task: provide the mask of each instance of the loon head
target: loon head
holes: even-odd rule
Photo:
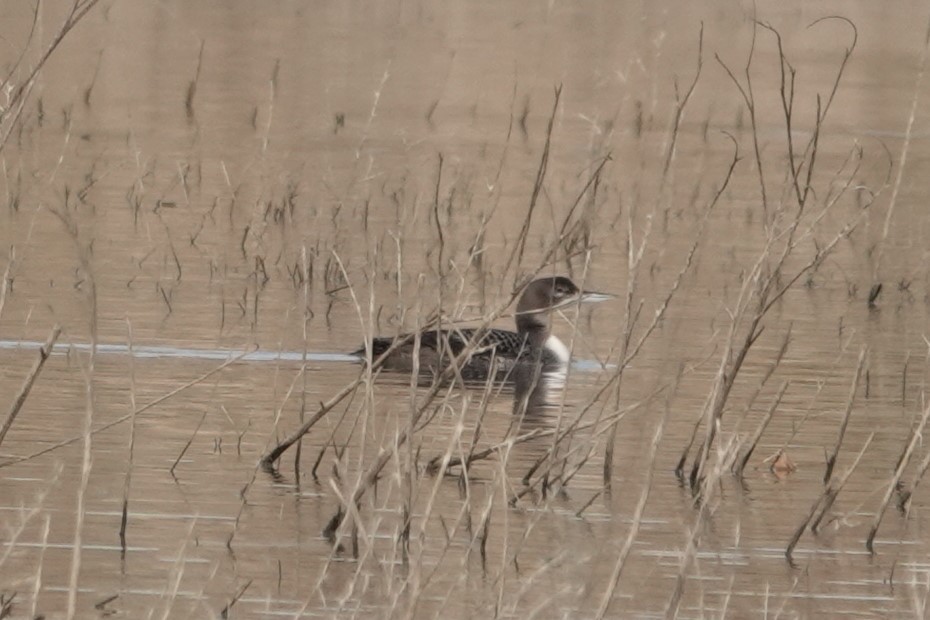
[[[528,284],[519,300],[516,311],[518,316],[523,315],[530,315],[552,311],[577,303],[589,303],[605,301],[615,296],[603,293],[582,290],[568,278],[561,276],[556,276],[537,279]]]

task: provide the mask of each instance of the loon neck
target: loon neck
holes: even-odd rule
[[[516,324],[518,332],[527,339],[527,343],[530,347],[538,349],[544,348],[550,335],[550,328],[547,314],[537,313],[521,313],[516,316]]]

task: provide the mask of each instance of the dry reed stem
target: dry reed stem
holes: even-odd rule
[[[669,140],[666,150],[666,156],[660,178],[660,187],[665,187],[677,149],[678,138],[680,134],[680,129],[688,103],[695,90],[701,75],[703,66],[703,41],[704,25],[701,21],[699,33],[696,68],[694,77],[682,97],[679,92],[676,78],[675,85],[675,92],[676,106],[671,129],[668,134]]]
[[[501,563],[496,575],[490,581],[492,586],[496,585],[498,589],[498,596],[499,606],[502,606],[505,592],[509,591],[507,579],[508,567],[513,566],[519,575],[519,555],[545,511],[538,511],[534,513],[529,521],[522,525],[522,531],[514,547],[510,547],[510,526],[508,522],[510,511],[504,511],[504,522],[501,526],[506,539],[501,547]],[[500,462],[501,473],[500,478],[502,490],[506,494],[506,462]],[[547,562],[544,567],[552,564]]]
[[[700,480],[701,487],[697,494],[701,499],[697,503],[697,512],[689,532],[686,546],[682,554],[673,590],[666,608],[665,615],[668,619],[677,618],[684,590],[689,568],[697,553],[702,531],[706,522],[713,514],[713,508],[714,490],[718,488],[720,480],[725,470],[723,458],[716,461],[708,474]]]
[[[169,469],[169,474],[173,477],[175,477],[174,472],[177,466],[183,458],[190,446],[193,442],[203,423],[206,417],[208,412],[204,411],[200,420],[175,460]]]
[[[62,469],[60,465],[55,467],[55,470],[51,477],[48,485],[38,490],[32,507],[27,510],[24,504],[15,513],[18,517],[18,523],[14,524],[12,518],[6,519],[4,523],[4,543],[3,548],[0,552],[0,568],[4,565],[15,552],[19,551],[20,547],[19,539],[27,530],[27,526],[33,518],[41,513],[49,494],[55,483],[57,483]]]
[[[557,429],[552,429],[553,434],[559,434],[554,444],[559,445],[565,438],[569,438],[576,432],[590,428],[594,428],[603,423],[603,427],[597,430],[595,434],[600,435],[611,431],[628,412],[634,411],[648,403],[667,387],[663,386],[653,390],[649,395],[633,404],[623,407],[610,414],[605,419],[603,409],[593,421],[582,424],[583,417],[587,410],[591,408],[603,390],[598,393],[581,412],[564,430],[556,433]],[[524,485],[529,485],[530,479],[536,472],[550,457],[548,451],[537,459],[524,476],[522,481]]]
[[[641,526],[643,514],[651,491],[652,481],[656,467],[656,459],[658,447],[664,432],[664,428],[670,414],[672,397],[676,392],[681,376],[680,371],[676,378],[676,383],[668,392],[663,415],[655,429],[647,458],[649,463],[638,502],[633,514],[632,524],[618,556],[599,607],[595,617],[599,620],[605,617],[612,601],[615,590],[618,585],[634,542]]]
[[[361,160],[362,148],[367,142],[371,127],[376,116],[382,92],[390,76],[390,69],[391,61],[388,61],[387,66],[384,71],[378,87],[374,92],[372,104],[365,128],[355,151],[355,159],[357,164]]]
[[[267,443],[269,443],[276,432],[286,404],[290,401],[293,394],[297,387],[299,381],[305,376],[307,364],[303,361],[297,372],[293,376],[283,397],[275,406],[274,415]],[[278,377],[280,369],[280,365],[276,363],[274,371],[274,378],[273,383],[275,387],[275,393],[272,398],[277,401],[277,393]]]
[[[187,555],[187,549],[194,535],[194,531],[198,521],[196,516],[190,522],[186,535],[182,541],[166,579],[164,589],[160,598],[164,601],[164,608],[162,616],[162,620],[169,620],[171,617],[172,607],[178,596],[186,565]],[[150,610],[150,617],[153,615],[154,609]]]
[[[858,465],[863,455],[869,446],[874,436],[873,432],[868,438],[850,466],[843,474],[835,485],[828,485],[831,489],[825,495],[820,514],[816,517],[811,525],[811,531],[817,534],[821,523],[827,513],[832,507],[837,497]]]
[[[39,616],[37,612],[39,595],[42,589],[42,575],[46,550],[48,549],[48,544],[51,516],[46,514],[43,525],[40,550],[37,565],[32,594],[31,608],[29,616],[32,618],[38,618]]]
[[[29,32],[26,38],[26,43],[22,46],[16,59],[10,66],[5,76],[0,81],[0,87],[6,88],[12,86],[12,82],[14,77],[29,49],[29,44],[34,38],[39,22],[40,10],[42,6],[41,3],[35,3],[33,10],[33,14]],[[11,105],[6,108],[10,109]]]
[[[38,351],[38,355],[30,371],[13,400],[3,424],[0,428],[0,444],[2,444],[5,437],[18,415],[28,396],[34,383],[41,371],[47,359],[51,354],[54,346],[61,332],[61,325],[55,325],[49,334],[45,343]]]
[[[800,212],[804,210],[812,186],[811,182],[816,159],[818,144],[823,122],[828,113],[839,86],[841,79],[858,41],[858,32],[854,23],[846,18],[837,16],[828,16],[814,21],[807,28],[811,28],[823,22],[837,19],[846,23],[853,29],[853,38],[851,43],[846,49],[837,71],[830,93],[825,104],[822,104],[819,93],[817,97],[817,109],[815,126],[802,154],[798,157],[794,148],[792,119],[795,93],[796,70],[787,60],[783,47],[781,35],[777,30],[767,23],[756,21],[756,25],[770,31],[775,37],[778,50],[781,80],[780,87],[780,96],[785,124],[786,141],[790,178]],[[806,179],[801,180],[801,173],[806,163]],[[786,67],[791,76],[786,80]]]
[[[67,596],[67,618],[73,618],[77,611],[76,607],[82,554],[82,544],[87,492],[92,464],[92,449],[93,421],[96,403],[95,388],[95,367],[97,350],[99,311],[96,278],[91,260],[92,254],[93,240],[85,244],[80,239],[78,225],[74,220],[68,204],[69,193],[66,188],[63,209],[51,211],[60,220],[72,242],[75,246],[80,267],[88,284],[86,292],[89,308],[90,349],[86,368],[82,368],[85,387],[85,409],[83,434],[78,438],[83,440],[80,479],[78,486],[72,549]]]
[[[267,153],[267,149],[270,142],[270,132],[274,116],[274,108],[278,86],[278,80],[280,65],[280,59],[276,59],[268,87],[269,89],[268,112],[263,134],[262,139],[262,147],[261,151],[263,156]],[[199,73],[199,64],[198,66],[198,75]]]
[[[825,380],[819,380],[814,394],[809,401],[803,416],[797,424],[793,426],[792,431],[781,444],[780,451],[785,451],[788,447],[795,439],[810,417],[814,409],[816,403],[826,385]],[[841,346],[840,351],[834,359],[830,366],[830,370],[826,374],[826,376],[833,376],[836,370],[853,340],[855,336],[853,332]]]
[[[902,407],[906,405],[907,380],[909,360],[910,356],[910,351],[907,351],[903,365],[902,376],[901,397],[901,401]]]
[[[757,385],[755,390],[748,399],[743,409],[743,413],[736,425],[733,432],[738,433],[742,424],[749,416],[755,403],[765,387],[780,365],[784,358],[791,340],[792,327],[790,326],[774,359],[769,365],[762,378]],[[757,427],[757,432],[749,442],[749,453],[753,452],[764,431],[774,413],[777,403],[768,412],[761,423],[763,427]],[[739,478],[748,461],[748,455],[734,467],[734,472]],[[688,449],[693,443],[695,439],[693,434]],[[680,477],[680,470],[676,470]]]
[[[3,274],[0,278],[0,318],[2,318],[4,308],[8,293],[12,283],[11,273],[16,260],[15,253],[15,246],[11,246],[9,253],[8,261]]]
[[[12,594],[8,595],[4,593],[0,593],[0,620],[4,620],[12,615],[14,604],[17,592],[13,590]]]
[[[356,507],[368,489],[374,486],[379,478],[382,470],[412,435],[420,419],[428,408],[432,405],[432,401],[444,387],[443,381],[451,378],[454,373],[447,369],[424,397],[423,402],[411,416],[409,425],[398,433],[396,437],[386,449],[382,444],[374,461],[360,477],[350,497],[351,507],[341,499],[341,504],[344,510],[337,526],[341,531],[346,523],[346,518],[351,514],[357,514]],[[452,364],[460,364],[467,360],[467,355],[455,359]],[[470,355],[471,351],[466,350],[464,353]],[[340,532],[336,532],[337,540]],[[448,389],[455,387],[451,384]]]
[[[761,276],[761,265],[768,252],[768,245],[760,256],[741,288],[737,303],[737,310],[731,313],[731,323],[726,345],[712,388],[705,403],[705,409],[702,416],[706,429],[704,439],[692,467],[689,479],[692,489],[698,488],[706,465],[711,455],[711,450],[729,392],[748,352],[761,333],[758,329],[758,324],[762,317],[757,313],[747,331],[741,346],[735,356],[737,335],[739,323],[738,318],[742,316],[751,300],[753,285],[758,283]]]
[[[246,583],[239,588],[220,612],[219,617],[224,620],[230,617],[233,606],[239,601],[251,585],[253,583],[253,579],[249,579]]]
[[[742,477],[746,466],[756,448],[758,443],[771,420],[787,389],[791,382],[786,380],[782,384],[765,415],[759,424],[755,432],[748,443],[749,447],[744,454],[735,468],[734,472],[737,477]]]
[[[554,435],[548,451],[548,461],[552,463],[559,443],[558,434],[564,423],[566,405],[567,391],[563,389],[560,394],[555,423],[556,435]],[[529,407],[531,398],[534,392],[541,387],[541,383],[547,380],[543,375],[543,369],[540,365],[533,369],[533,375],[524,400],[520,405],[521,409],[519,419],[521,425]],[[578,331],[578,319],[581,307],[580,300],[571,307],[574,313],[573,318],[568,318],[561,310],[557,313],[567,320],[572,328],[571,336],[568,344],[569,358],[573,358],[575,354],[575,348]],[[585,254],[585,261],[579,283],[579,287],[584,291],[590,262],[590,250]],[[572,365],[568,364],[564,371],[562,380],[566,386],[572,382]],[[548,478],[551,468],[547,468],[543,475],[542,483],[544,494],[548,484]],[[573,437],[573,433],[568,433],[569,437]]]
[[[822,493],[812,505],[806,517],[796,530],[785,550],[785,555],[789,564],[794,565],[793,552],[802,535],[810,525],[811,532],[817,533],[821,522],[827,512],[832,506],[836,498],[856,468],[874,438],[874,433],[871,433],[865,442],[850,466],[835,483],[831,480],[826,483]]]
[[[889,481],[884,495],[866,540],[866,548],[870,553],[874,553],[874,540],[886,509],[895,491],[914,450],[918,442],[923,436],[923,432],[930,415],[930,404],[925,409],[917,426],[912,429],[909,440],[904,450],[899,458],[897,466]]]
[[[29,546],[30,542],[20,543],[20,537],[27,531],[27,527],[34,517],[43,513],[45,517],[40,544],[36,545],[39,549],[39,555],[36,565],[35,573],[32,577],[32,609],[35,610],[41,588],[45,554],[48,547],[48,541],[50,518],[48,511],[44,510],[49,493],[57,484],[63,468],[60,463],[53,466],[53,471],[47,480],[45,486],[37,490],[32,506],[27,510],[24,504],[14,513],[18,518],[18,522],[14,524],[11,514],[4,522],[4,535],[3,548],[0,552],[0,568],[4,565],[14,553],[22,551],[23,543]],[[7,578],[4,587],[4,592],[0,592],[0,612],[5,602],[11,599],[4,598],[6,589],[17,588],[28,580],[27,576],[17,574],[15,578]],[[36,617],[34,612],[30,617]]]
[[[755,167],[759,178],[758,183],[761,194],[763,215],[769,217],[769,202],[767,195],[765,177],[758,132],[754,92],[752,86],[752,78],[751,67],[755,52],[758,22],[754,20],[750,47],[743,72],[746,83],[745,88],[731,70],[716,53],[715,58],[725,71],[738,90],[750,115],[750,126],[753,142]]]
[[[500,395],[499,390],[495,393],[493,382],[489,380],[486,383],[479,406],[479,414],[476,420],[474,429],[468,445],[468,451],[467,455],[463,453],[457,458],[457,464],[465,464],[462,473],[465,484],[468,484],[468,468],[470,464],[476,460],[476,451],[481,435],[485,416],[488,412],[492,395]],[[426,472],[435,473],[436,469],[436,459],[434,458],[427,465]]]
[[[460,441],[464,428],[464,418],[469,409],[468,399],[463,399],[459,417],[453,430],[449,437],[440,470],[440,474],[433,483],[426,505],[419,516],[420,526],[415,537],[409,536],[420,542],[419,547],[421,551],[417,556],[418,564],[415,570],[410,571],[402,587],[406,588],[409,594],[410,605],[405,616],[412,618],[416,617],[417,607],[422,592],[439,569],[443,557],[451,545],[451,538],[447,538],[446,542],[438,558],[433,558],[435,565],[432,571],[424,578],[420,578],[422,557],[422,551],[425,547],[426,527],[434,508],[443,479],[441,474],[446,468],[455,447]],[[410,495],[406,498],[404,527],[409,530],[412,510],[412,495],[415,481],[412,477],[415,472],[412,461],[405,464],[412,473],[408,481]],[[460,510],[456,522],[456,526],[464,516],[467,505],[466,501]]]
[[[520,231],[518,235],[518,240],[506,262],[501,273],[506,275],[514,264],[514,259],[518,270],[522,263],[525,248],[525,244],[540,192],[541,192],[548,165],[552,133],[560,99],[562,88],[560,84],[555,90],[552,111],[549,117],[543,151],[531,194],[529,206]]]
[[[444,159],[441,151],[438,155],[436,178],[434,188],[433,209],[432,213],[438,239],[437,272],[440,281],[444,281],[446,275],[444,262],[445,238],[440,217],[440,192],[442,177]],[[442,300],[443,286],[436,288],[439,295],[440,308],[442,306]]]
[[[571,586],[567,585],[558,586],[545,590],[545,595],[541,596],[540,591],[532,589],[541,581],[553,579],[545,574],[556,570],[564,564],[568,551],[563,550],[549,558],[535,570],[529,573],[518,582],[519,590],[512,595],[513,601],[509,608],[501,610],[500,615],[507,617],[520,617],[518,606],[521,600],[527,593],[531,593],[535,606],[525,612],[524,616],[528,620],[534,620],[544,611],[550,611],[557,605],[560,598],[571,591]]]
[[[828,484],[831,478],[837,457],[848,425],[860,379],[862,375],[868,348],[864,345],[861,349],[853,382],[851,386],[843,419],[839,428],[836,441],[833,450],[827,459],[826,463],[826,467],[823,480],[824,484]]]
[[[260,464],[267,469],[273,468],[274,464],[287,449],[302,438],[315,424],[344,399],[355,392],[362,383],[368,386],[366,393],[369,404],[371,401],[371,379],[375,372],[388,360],[393,352],[413,339],[418,348],[420,331],[419,330],[405,338],[398,338],[376,359],[372,360],[371,349],[371,339],[366,334],[365,341],[367,363],[362,373],[352,382],[348,384],[334,396],[320,406],[316,413],[307,420],[296,430],[264,455],[260,460]],[[362,316],[360,305],[353,286],[349,283],[347,287],[353,300],[358,317]],[[334,251],[333,255],[338,264],[344,279],[348,282],[348,275],[339,256]],[[373,312],[373,298],[370,298],[370,316]],[[429,324],[434,324],[432,319]]]
[[[512,505],[532,491],[538,484],[542,483],[542,491],[545,496],[548,488],[558,482],[564,487],[594,454],[600,437],[611,433],[628,413],[646,405],[661,392],[666,390],[671,386],[664,386],[656,389],[647,397],[610,414],[606,417],[600,416],[594,421],[581,425],[577,417],[570,426],[563,431],[555,434],[554,445],[559,446],[564,442],[570,443],[577,432],[590,428],[594,428],[586,444],[567,449],[566,453],[556,458],[552,450],[539,457],[523,478],[522,482],[525,488],[513,496],[510,501]],[[572,456],[585,449],[586,446],[588,451],[571,472],[560,471],[553,479],[548,478],[553,469],[564,468]],[[547,465],[535,481],[530,480],[543,465]],[[680,376],[676,376],[673,386],[680,380]]]
[[[431,474],[435,475],[450,468],[463,465],[467,469],[474,463],[485,459],[499,452],[510,449],[512,446],[538,438],[556,434],[556,429],[536,429],[524,434],[508,438],[503,441],[476,452],[472,450],[466,457],[451,457],[446,461],[445,454],[434,457],[427,465],[427,471]]]
[[[623,377],[626,366],[624,362],[628,356],[628,352],[636,323],[643,305],[642,299],[634,311],[634,299],[637,289],[640,263],[650,240],[654,221],[658,208],[658,202],[653,202],[651,211],[646,217],[645,227],[642,232],[638,249],[633,238],[635,207],[631,206],[627,212],[627,228],[626,251],[627,279],[623,322],[624,330],[620,337],[619,365],[614,377],[616,403],[619,403]],[[608,437],[605,449],[603,468],[603,483],[605,488],[609,488],[612,480],[613,460],[617,431],[613,430]],[[672,157],[672,152],[679,136],[676,130],[671,135],[663,178],[667,173]],[[675,127],[677,130],[679,117],[683,103],[679,101],[678,106],[679,113],[675,117]],[[688,94],[692,92],[700,72],[700,62],[698,72]]]
[[[911,603],[913,611],[912,618],[926,618],[928,615],[928,603],[930,603],[930,578],[922,582],[918,582],[918,572],[914,571],[910,584]]]
[[[903,512],[907,513],[909,509],[910,501],[919,484],[930,467],[930,451],[924,457],[917,469],[910,484],[910,488],[906,490],[902,490],[898,499],[898,507]]]
[[[898,195],[902,183],[904,171],[913,137],[913,130],[918,111],[923,79],[925,74],[927,60],[930,49],[930,34],[925,39],[921,51],[917,75],[914,85],[911,107],[904,138],[902,143],[898,166],[882,231],[882,236],[877,245],[873,276],[873,287],[879,284],[881,262],[895,209]],[[930,31],[930,22],[928,22],[928,34]]]
[[[195,118],[195,112],[193,106],[202,67],[204,47],[205,47],[205,41],[201,39],[200,43],[197,61],[194,76],[188,84],[185,100],[185,109],[189,122]]]
[[[309,348],[309,324],[313,317],[310,305],[310,277],[302,277],[302,295],[303,307],[302,334],[303,345],[302,356],[302,367],[301,375],[303,383],[301,394],[301,402],[298,419],[300,424],[304,424],[307,405],[306,399],[308,389],[306,367]],[[294,464],[295,481],[299,486],[301,478],[300,460],[302,443],[298,441],[297,448],[295,449]],[[308,274],[310,267],[310,260],[306,244],[301,245],[301,274]]]
[[[718,204],[730,182],[739,159],[738,146],[733,138],[727,134],[734,143],[734,153],[722,183],[705,209],[688,253],[675,279],[657,308],[651,322],[640,335],[637,341],[631,345],[633,330],[640,311],[632,312],[632,299],[640,260],[646,244],[645,237],[636,255],[632,250],[633,244],[632,235],[628,241],[628,289],[624,323],[625,327],[621,342],[620,359],[617,370],[609,379],[608,384],[615,384],[615,397],[619,403],[622,378],[625,370],[638,355],[649,338],[664,317],[685,276],[691,269],[710,215]],[[613,430],[607,440],[603,472],[604,485],[609,488],[612,475],[613,452],[616,442],[616,431]],[[630,229],[632,229],[632,219],[630,219]],[[669,148],[675,148],[673,143]]]
[[[136,425],[135,415],[136,407],[136,394],[135,367],[133,349],[133,340],[132,325],[130,319],[126,317],[129,357],[128,364],[130,388],[129,392],[130,420],[130,425],[128,449],[128,464],[123,482],[122,497],[122,505],[119,535],[121,547],[121,555],[125,559],[126,549],[126,533],[128,525],[128,505],[131,488],[131,478],[134,465],[134,453]]]
[[[370,370],[364,371],[354,380],[346,385],[325,403],[321,403],[319,409],[297,429],[280,442],[263,456],[260,461],[263,466],[271,468],[284,452],[298,441],[321,419],[343,400],[354,392],[361,384],[370,382],[370,375],[376,371],[388,360],[390,355],[399,347],[408,343],[410,339],[398,339],[381,355],[365,367]]]
[[[264,463],[260,460],[253,469],[250,477],[240,491],[240,502],[233,529],[226,541],[227,547],[231,547],[232,542],[237,532],[247,504],[247,495],[253,484],[260,469],[264,468]],[[281,402],[276,409],[271,434],[276,429],[285,405],[290,399],[300,379],[305,376],[306,364],[302,364],[292,380]],[[180,461],[206,417],[208,411],[205,411],[197,427],[175,464]],[[299,465],[297,471],[299,472]]]
[[[548,489],[558,483],[561,491],[586,464],[594,454],[599,444],[600,437],[613,431],[626,414],[647,404],[662,391],[675,390],[681,376],[677,374],[673,383],[654,390],[651,395],[630,406],[611,414],[606,418],[600,418],[591,425],[602,424],[601,428],[595,428],[587,439],[586,443],[572,448],[566,448],[566,452],[557,458],[541,457],[524,477],[522,481],[526,487],[510,499],[512,505],[532,491],[537,484],[542,483],[542,493],[546,498]],[[567,440],[569,445],[575,434],[584,428],[579,426],[572,429],[567,429],[556,441],[557,445]],[[587,453],[578,459],[570,471],[564,470],[572,456],[586,449]],[[544,462],[547,466],[534,483],[530,478]],[[555,469],[559,469],[555,477],[549,478],[551,472]]]

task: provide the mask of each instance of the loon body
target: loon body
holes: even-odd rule
[[[540,365],[544,368],[556,368],[567,364],[570,356],[568,348],[555,336],[551,334],[551,313],[559,309],[579,302],[597,302],[611,299],[611,295],[580,290],[569,278],[558,276],[538,279],[527,285],[517,304],[516,315],[517,332],[499,329],[487,329],[478,334],[478,330],[471,328],[440,330],[432,329],[416,334],[374,338],[371,344],[372,358],[377,359],[387,353],[382,367],[390,370],[409,371],[418,366],[422,371],[434,373],[444,368],[452,358],[461,354],[471,342],[475,343],[472,353],[460,368],[465,379],[481,379],[510,372],[518,366]],[[352,353],[360,357],[368,355],[364,347]]]

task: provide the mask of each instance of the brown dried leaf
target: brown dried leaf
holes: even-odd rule
[[[796,470],[796,466],[792,459],[787,454],[784,450],[780,450],[765,460],[769,465],[770,471],[779,478],[785,478]]]

